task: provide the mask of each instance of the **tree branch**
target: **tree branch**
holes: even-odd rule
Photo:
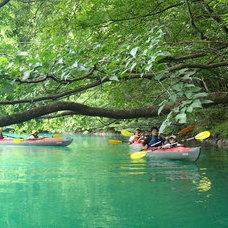
[[[217,63],[205,65],[203,64],[185,64],[187,63],[177,65],[169,68],[168,71],[170,72],[184,68],[193,68],[208,69],[221,67],[226,66],[228,66],[228,61],[224,61],[224,62]]]
[[[117,22],[126,21],[138,19],[143,18],[154,16],[158,14],[160,14],[172,8],[180,6],[184,4],[185,3],[176,3],[178,4],[171,5],[159,11],[154,13],[150,13],[148,14],[135,17],[127,18],[116,19],[112,19],[108,21],[103,22],[102,24],[112,22]]]
[[[202,40],[206,39],[206,38],[203,33],[196,25],[194,19],[193,13],[192,13],[190,5],[188,0],[185,0],[188,10],[190,18],[190,22],[191,22],[193,28],[195,28],[195,30],[199,33]]]
[[[109,109],[93,107],[88,106],[77,103],[71,102],[54,102],[31,109],[27,111],[22,112],[15,114],[0,117],[0,127],[23,122],[59,111],[64,111],[66,110],[74,112],[76,114],[80,115],[95,116],[112,118],[117,119],[128,119],[144,117],[150,117],[157,116],[157,113],[160,106],[156,105],[151,107],[146,107],[134,109]],[[223,93],[215,93],[211,94],[206,98],[214,101],[214,104],[228,104],[228,92]],[[169,113],[178,103],[172,104],[167,104],[163,109],[162,113],[165,114]]]
[[[84,76],[78,78],[70,79],[61,80],[57,78],[53,75],[52,74],[48,74],[44,77],[40,79],[33,81],[32,80],[28,81],[24,81],[20,79],[17,79],[16,82],[18,82],[22,84],[33,84],[43,82],[47,80],[47,79],[51,79],[55,81],[56,82],[63,84],[68,84],[78,81],[90,78],[90,77],[93,73],[95,69],[96,71],[96,66],[93,66],[89,72]]]
[[[42,97],[27,99],[22,100],[8,101],[4,101],[0,102],[0,105],[10,105],[26,103],[32,103],[40,101],[49,100],[54,100],[68,96],[72,95],[79,92],[95,87],[105,82],[106,81],[108,81],[108,79],[104,79],[102,82],[99,80],[86,85],[80,86],[74,89],[61,93],[55,95]]]
[[[4,0],[0,3],[0,7],[2,7],[7,4],[10,0]]]
[[[215,12],[214,11],[204,0],[200,0],[200,1],[202,4],[205,10],[212,19],[219,24],[225,33],[228,34],[228,29],[225,24],[225,23],[219,15]]]

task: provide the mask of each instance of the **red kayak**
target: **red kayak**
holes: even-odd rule
[[[72,143],[73,139],[69,138],[64,138],[66,139],[60,138],[50,138],[26,139],[19,139],[21,138],[11,139],[5,138],[0,140],[0,145],[4,145],[28,146],[67,146]]]
[[[199,147],[190,147],[176,146],[178,147],[168,148],[163,148],[151,147],[144,151],[148,152],[146,155],[146,157],[168,159],[181,160],[194,161],[198,160],[199,156],[200,156],[201,148]]]

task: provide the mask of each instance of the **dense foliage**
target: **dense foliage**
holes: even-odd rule
[[[182,124],[186,123],[187,119],[196,108],[202,108],[204,104],[217,103],[209,98],[211,93],[221,92],[227,93],[228,39],[228,5],[226,0],[171,0],[165,1],[137,0],[100,0],[34,1],[16,0],[14,1],[2,1],[0,12],[1,23],[0,40],[0,77],[1,94],[0,109],[2,117],[19,118],[11,123],[18,123],[15,128],[23,130],[34,128],[69,131],[74,130],[79,126],[84,128],[93,127],[112,126],[117,127],[122,121],[107,119],[101,116],[112,117],[108,115],[96,114],[102,117],[88,117],[76,115],[81,113],[76,110],[66,109],[66,112],[60,108],[57,114],[51,111],[38,116],[30,115],[35,107],[43,105],[48,105],[54,101],[74,102],[92,107],[107,108],[126,110],[133,108],[140,108],[141,117],[149,117],[142,108],[157,107],[156,114],[160,115],[158,124],[163,121],[161,131],[171,124],[176,122]],[[25,123],[19,123],[25,121],[14,115],[25,111],[29,112],[26,120],[34,119]],[[149,125],[150,119],[135,119],[133,123]],[[171,104],[175,104],[167,112],[166,107]],[[2,126],[9,125],[2,119]],[[151,117],[156,116],[151,112]],[[132,119],[127,123],[132,124]]]

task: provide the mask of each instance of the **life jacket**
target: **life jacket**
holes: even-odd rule
[[[152,146],[153,144],[157,143],[159,144],[154,145],[157,146],[158,146],[162,145],[163,139],[162,137],[158,136],[150,136],[150,141],[148,145],[148,146]],[[158,143],[159,141],[160,143]]]
[[[138,135],[134,135],[134,139],[133,139],[132,143],[136,143],[141,141],[142,137],[142,135],[140,134]]]
[[[168,143],[166,148],[171,148],[179,146],[181,146],[181,144],[180,144],[177,142],[172,144]]]

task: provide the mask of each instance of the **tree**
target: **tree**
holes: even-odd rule
[[[172,1],[138,1],[130,0],[122,1],[114,0],[107,2],[102,0],[98,1],[57,1],[53,0],[48,2],[39,1],[27,3],[18,1],[10,4],[4,4],[3,11],[7,6],[9,11],[4,22],[6,27],[5,32],[1,31],[1,55],[0,62],[2,94],[2,109],[1,126],[17,123],[44,116],[50,119],[48,115],[60,111],[69,111],[66,115],[83,115],[102,116],[114,118],[127,118],[150,117],[160,114],[169,114],[165,124],[170,124],[171,118],[181,123],[186,122],[187,114],[212,102],[216,104],[223,103],[227,104],[227,48],[228,48],[226,19],[227,5],[222,1]],[[25,17],[18,17],[25,13],[24,8],[29,16],[26,23]],[[90,96],[97,99],[86,99]],[[18,25],[22,32],[18,32]]]

